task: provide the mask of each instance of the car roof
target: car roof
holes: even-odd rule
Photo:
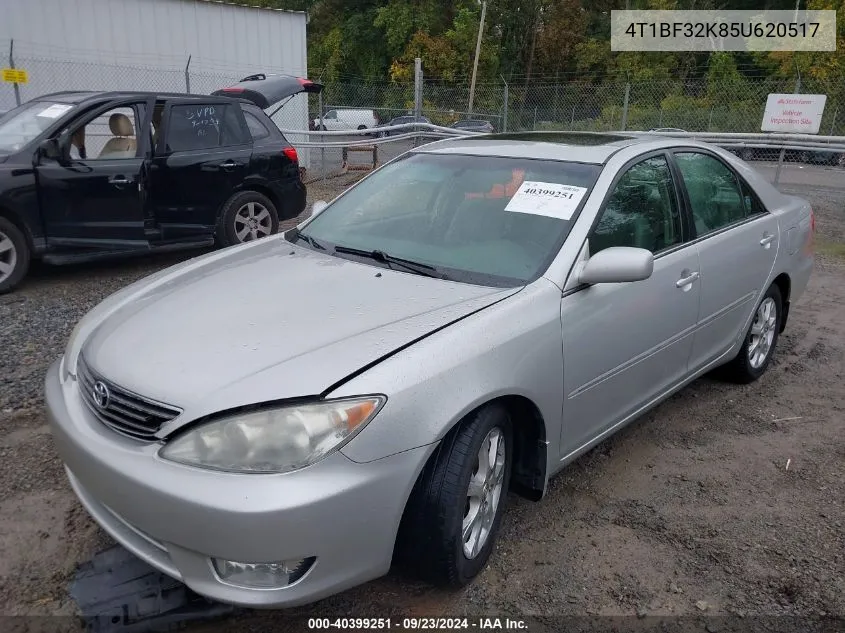
[[[418,148],[414,151],[424,153],[459,154],[530,158],[579,162],[593,164],[603,164],[615,153],[625,147],[640,143],[655,142],[655,137],[639,137],[620,134],[581,132],[526,132],[522,133],[491,134],[487,135],[445,139]]]

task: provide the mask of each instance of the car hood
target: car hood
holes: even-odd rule
[[[511,295],[520,289],[488,288],[428,278],[333,257],[293,245],[280,238],[270,238],[264,244],[233,248],[228,255],[188,268],[133,296],[107,315],[89,334],[81,351],[91,368],[116,384],[149,398],[181,407],[185,413],[178,419],[186,421],[225,409],[287,398],[317,395],[362,368],[440,328]]]

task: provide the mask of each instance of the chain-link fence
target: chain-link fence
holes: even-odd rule
[[[418,104],[422,120],[446,127],[466,119],[487,120],[495,131],[560,130],[605,131],[671,128],[698,133],[759,133],[767,98],[772,93],[826,94],[827,99],[819,135],[845,136],[845,77],[832,76],[825,80],[795,77],[759,78],[733,77],[686,80],[588,82],[538,78],[478,83],[470,101],[470,85],[422,79],[420,104],[415,101],[415,83],[365,80],[325,81],[325,90],[319,95],[300,95],[273,116],[280,128],[288,130],[319,129],[356,131],[386,125],[400,117],[413,117]],[[29,50],[19,43],[5,64],[27,69],[28,82],[23,84],[0,83],[0,113],[39,95],[64,90],[129,90],[207,94],[255,72],[286,72],[283,68],[234,68],[224,63],[185,56],[177,59],[139,55],[129,58],[76,61],[71,50]],[[781,157],[779,150],[749,145],[736,150],[746,160],[804,164],[836,168],[842,161],[842,153],[807,148],[786,150]],[[372,163],[372,151],[345,152],[337,147],[317,149],[304,147],[301,156],[312,177],[324,177],[354,163]],[[375,158],[380,164],[426,139],[405,139],[379,146]],[[335,137],[310,137],[289,132],[289,139],[295,146],[309,140],[339,140]],[[0,41],[0,55],[13,49],[10,41]],[[318,71],[311,78],[321,79]]]

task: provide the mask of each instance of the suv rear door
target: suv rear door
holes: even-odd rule
[[[195,240],[199,237],[210,238],[214,233],[220,211],[226,201],[241,186],[249,171],[252,149],[252,140],[239,104],[235,100],[211,97],[193,98],[169,98],[165,106],[162,124],[163,132],[158,138],[151,171],[151,201],[155,216],[161,230],[161,242]]]
[[[98,249],[107,251],[141,249],[148,249],[146,230],[151,222],[146,206],[146,173],[149,148],[149,130],[153,99],[136,98],[108,102],[89,110],[72,121],[59,132],[58,139],[62,155],[59,161],[40,156],[36,169],[39,199],[48,245]]]

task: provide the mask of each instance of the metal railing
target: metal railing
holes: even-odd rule
[[[683,132],[661,132],[627,131],[621,134],[691,139],[714,144],[738,155],[760,171],[776,185],[780,184],[785,164],[799,163],[803,166],[817,167],[827,165],[835,168],[828,175],[833,186],[845,189],[845,142],[844,136],[824,136],[805,134],[778,134]],[[325,177],[342,169],[347,165],[347,148],[378,147],[379,163],[383,163],[421,144],[442,138],[476,136],[476,132],[422,123],[411,123],[395,126],[385,126],[368,130],[334,131],[304,131],[292,129],[281,130],[286,134],[297,134],[308,139],[294,145],[320,150],[312,155],[312,170]],[[384,136],[384,132],[391,132],[390,136]],[[563,133],[571,130],[555,130]]]

